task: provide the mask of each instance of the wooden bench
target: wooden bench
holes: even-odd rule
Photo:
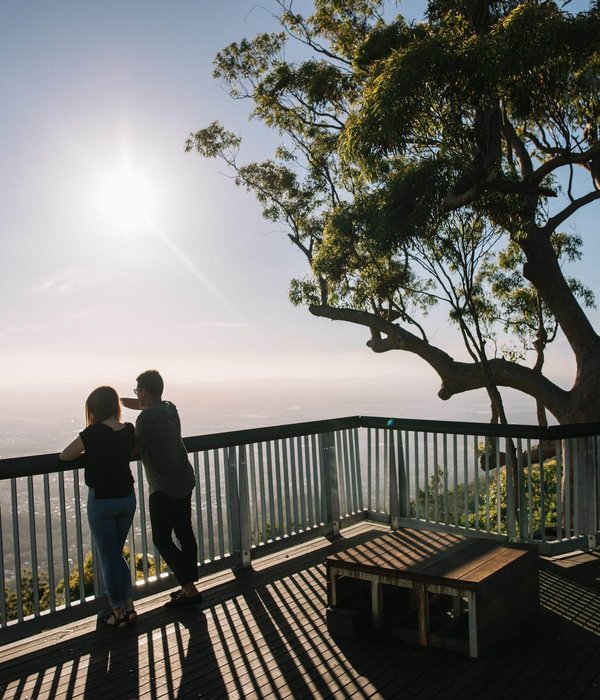
[[[353,610],[355,614],[366,606],[373,629],[377,632],[385,632],[409,641],[466,652],[473,658],[482,655],[529,616],[537,613],[539,605],[538,570],[537,551],[531,547],[506,546],[489,540],[471,539],[453,534],[403,528],[326,558],[328,590],[328,624],[330,632],[334,632],[341,616]]]

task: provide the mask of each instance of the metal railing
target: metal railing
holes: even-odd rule
[[[360,417],[361,426],[367,429],[368,517],[388,521],[395,527],[404,525],[461,529],[473,536],[499,537],[510,541],[539,544],[541,552],[549,554],[576,548],[596,548],[600,529],[600,424],[543,427],[514,425],[504,426],[485,424]]]
[[[202,575],[220,569],[250,566],[252,558],[320,535],[337,536],[341,527],[365,518],[400,526],[452,529],[474,536],[495,537],[517,542],[538,543],[544,552],[597,546],[600,492],[598,448],[599,424],[547,428],[364,417],[353,417],[186,438],[185,442],[197,477],[192,509]],[[56,454],[0,460],[0,586],[5,593],[0,600],[0,638],[20,636],[92,613],[100,607],[103,589],[82,504],[85,489],[81,464],[59,462]],[[175,585],[150,538],[147,488],[141,463],[133,463],[138,505],[127,546],[138,598]]]

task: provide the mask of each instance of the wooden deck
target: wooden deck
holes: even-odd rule
[[[341,548],[378,538],[383,529],[368,522],[343,531],[341,538],[332,544],[324,538],[255,562],[252,570],[235,577],[229,572],[202,581],[206,602],[202,609],[168,613],[161,607],[166,595],[140,600],[137,626],[124,631],[96,629],[95,617],[0,648],[0,698],[7,698],[314,698],[331,697],[340,698],[600,698],[600,554],[583,554],[556,561],[542,561],[540,575],[541,616],[527,624],[483,659],[472,659],[456,653],[391,640],[367,639],[352,641],[330,638],[325,625],[326,587],[324,558]]]

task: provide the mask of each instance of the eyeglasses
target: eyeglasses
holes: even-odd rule
[[[135,388],[134,391],[135,395],[138,396],[143,392],[145,392],[145,389],[141,388]]]

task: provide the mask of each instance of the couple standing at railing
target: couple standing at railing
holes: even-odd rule
[[[149,488],[149,506],[153,543],[181,586],[164,606],[170,610],[201,604],[202,596],[194,585],[198,578],[197,544],[191,522],[191,496],[196,480],[182,440],[180,419],[176,407],[162,398],[164,383],[157,370],[148,370],[137,376],[136,398],[119,398],[113,387],[103,386],[95,389],[86,400],[85,409],[86,427],[60,455],[60,460],[71,460],[83,456],[85,468],[85,482],[89,489],[87,508],[89,526],[101,563],[110,607],[98,617],[103,624],[115,628],[127,628],[137,616],[134,606],[130,569],[123,555],[123,547],[133,519],[136,503],[130,459],[141,453]],[[141,410],[134,426],[121,420],[121,404],[126,408]],[[172,540],[175,533],[179,546]]]

